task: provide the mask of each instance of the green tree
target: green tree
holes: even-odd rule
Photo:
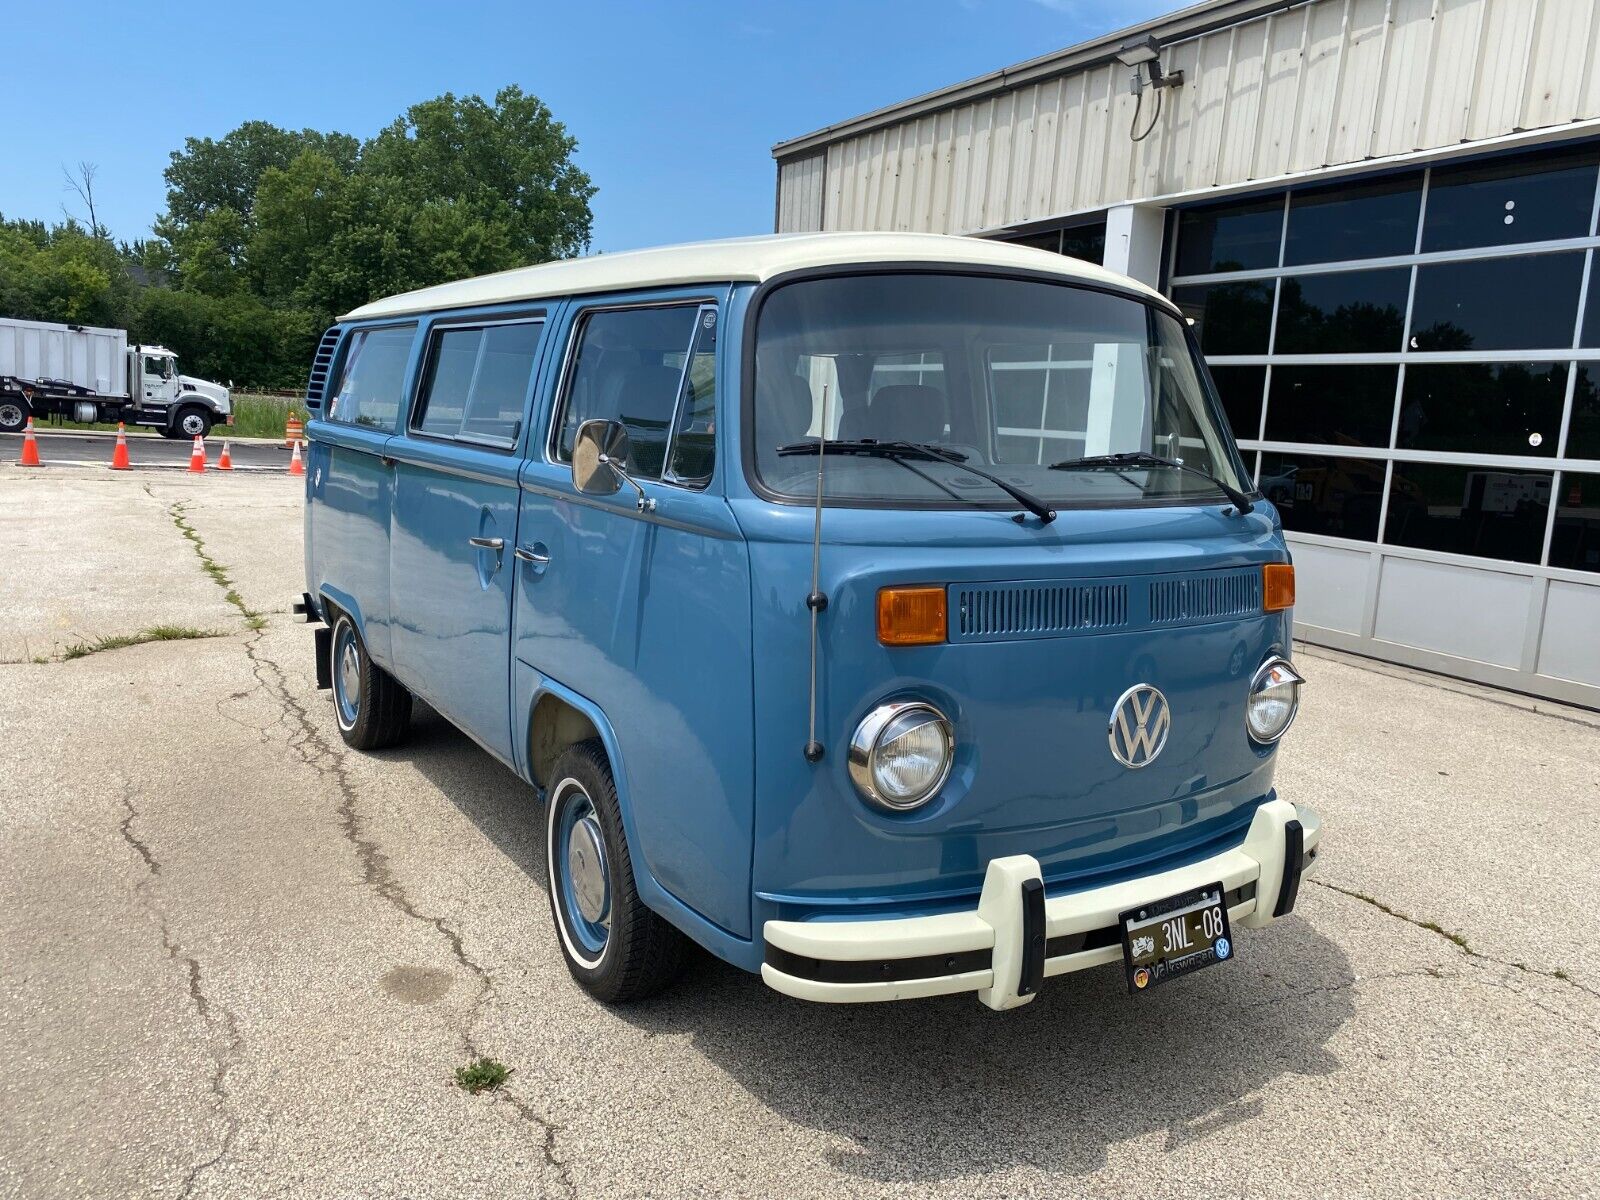
[[[28,319],[118,327],[126,321],[134,303],[134,285],[116,248],[106,239],[92,235],[74,220],[50,228],[38,221],[0,221],[0,314]]]
[[[295,386],[302,383],[320,331],[339,314],[382,295],[581,253],[590,243],[594,186],[573,161],[576,142],[539,99],[510,86],[489,101],[447,94],[414,106],[365,144],[346,134],[286,130],[262,121],[247,122],[220,139],[187,139],[166,167],[167,209],[155,222],[155,238],[118,247],[71,220],[61,225],[0,219],[0,314],[35,319],[125,327],[136,340],[163,343],[179,353],[191,373],[250,386]]]
[[[458,99],[450,93],[416,105],[370,141],[361,155],[360,170],[397,179],[416,207],[443,200],[465,208],[480,220],[505,226],[509,248],[520,264],[574,256],[588,247],[593,226],[589,202],[595,191],[588,176],[571,161],[577,142],[539,99],[510,85],[497,93],[492,106],[476,95]]]
[[[308,283],[344,225],[348,216],[344,202],[350,176],[341,163],[320,150],[304,150],[283,167],[268,167],[259,181],[247,254],[252,282],[261,296],[277,303],[317,304]]]

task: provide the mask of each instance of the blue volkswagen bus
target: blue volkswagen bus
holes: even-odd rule
[[[1289,914],[1320,840],[1320,820],[1273,789],[1276,746],[1295,718],[1302,681],[1290,661],[1293,570],[1275,510],[1254,491],[1186,322],[1159,293],[1097,267],[1027,247],[931,235],[828,234],[762,237],[605,255],[452,283],[364,305],[324,335],[309,380],[305,613],[317,627],[317,670],[346,743],[364,751],[402,742],[417,697],[519,775],[545,807],[549,898],[559,945],[574,978],[600,1000],[623,1003],[669,984],[692,941],[790,995],[823,1002],[877,1001],[969,991],[996,1010],[1027,1003],[1053,975],[1119,962],[1133,994],[1233,957],[1235,933]]]

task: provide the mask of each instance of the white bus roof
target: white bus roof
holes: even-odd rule
[[[769,235],[684,244],[570,259],[443,284],[374,301],[347,313],[341,320],[369,319],[592,293],[723,282],[761,282],[794,270],[856,264],[913,263],[1024,269],[1050,273],[1072,281],[1109,285],[1160,299],[1154,290],[1102,267],[1043,250],[993,240],[919,233],[835,233]]]

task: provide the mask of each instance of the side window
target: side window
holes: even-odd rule
[[[619,420],[628,430],[632,454],[629,473],[642,480],[660,480],[664,471],[670,433],[701,311],[698,303],[678,306],[596,311],[584,316],[577,335],[577,347],[566,385],[556,450],[559,461],[569,462],[578,426],[589,419]]]
[[[340,372],[338,385],[326,415],[329,420],[393,431],[400,404],[405,372],[416,330],[415,324],[354,332],[346,349]]]
[[[469,327],[454,326],[433,330],[429,340],[427,364],[411,428],[428,435],[507,448],[517,443],[543,325],[540,320]]]
[[[715,307],[707,306],[699,311],[694,345],[691,351],[678,409],[678,418],[672,435],[669,477],[686,484],[704,486],[710,480],[714,463],[716,380],[716,357],[718,313]]]

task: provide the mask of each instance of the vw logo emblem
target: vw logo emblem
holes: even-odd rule
[[[1164,747],[1170,727],[1170,710],[1165,696],[1156,688],[1147,684],[1139,684],[1124,692],[1113,708],[1108,733],[1110,749],[1116,759],[1128,768],[1142,768],[1155,759]]]

